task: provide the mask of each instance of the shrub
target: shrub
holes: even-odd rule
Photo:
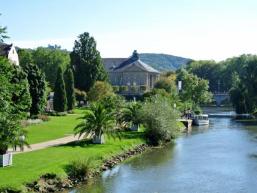
[[[48,115],[53,116],[66,116],[67,114],[67,112],[49,112]]]
[[[66,168],[66,172],[71,180],[77,180],[84,181],[87,177],[89,173],[90,169],[91,161],[88,159],[78,159],[80,160],[75,160],[70,163]]]
[[[141,85],[140,87],[140,91],[146,92],[145,91],[147,90],[147,86],[145,85]]]
[[[94,85],[90,89],[88,93],[88,100],[91,101],[98,101],[108,96],[113,96],[114,94],[112,86],[109,83],[101,81],[96,81]]]
[[[45,115],[41,114],[43,115],[38,115],[38,119],[40,119],[45,122],[48,121],[50,121],[50,117],[46,115]]]
[[[140,112],[141,116],[141,121],[145,127],[146,129],[146,137],[148,142],[152,145],[159,145],[165,142],[169,141],[173,139],[178,135],[179,129],[176,123],[176,119],[178,118],[178,113],[173,107],[168,98],[157,95],[152,97],[147,101],[144,104]]]
[[[118,91],[123,92],[127,92],[128,90],[128,86],[120,86],[120,90]]]
[[[130,89],[132,93],[138,92],[137,91],[138,87],[136,86],[131,86]]]
[[[78,89],[75,89],[75,97],[77,101],[86,101],[86,99],[87,95],[85,91],[82,91]]]
[[[119,92],[119,88],[120,90],[119,86],[113,86],[113,88],[112,86],[113,90],[115,93]]]

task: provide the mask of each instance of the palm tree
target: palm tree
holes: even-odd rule
[[[114,123],[115,123],[113,115],[111,112],[107,111],[101,103],[92,103],[86,111],[84,117],[83,116],[84,121],[76,126],[74,130],[75,130],[75,135],[79,135],[79,139],[83,134],[84,139],[90,136],[93,136],[93,143],[104,143],[104,138],[103,134],[105,133],[110,134],[112,135],[114,130]]]
[[[132,124],[131,130],[138,130],[139,122],[140,124],[139,114],[139,110],[141,107],[141,105],[139,103],[133,102],[128,105],[128,106],[124,108],[123,113],[122,111],[123,115],[122,116],[124,121]]]

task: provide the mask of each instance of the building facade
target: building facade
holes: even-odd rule
[[[147,91],[152,89],[154,86],[155,82],[159,79],[160,73],[160,72],[140,60],[139,55],[136,51],[134,51],[132,56],[126,59],[121,58],[113,59],[107,58],[109,59],[103,59],[103,61],[105,65],[105,67],[109,74],[109,78],[112,85],[117,87],[118,89],[119,87],[119,92],[124,95],[140,95]]]

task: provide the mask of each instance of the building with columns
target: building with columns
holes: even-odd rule
[[[140,95],[147,91],[151,90],[154,86],[155,82],[159,79],[160,73],[160,72],[153,68],[149,65],[141,61],[137,52],[138,51],[134,51],[131,57],[127,58],[128,59],[122,58],[109,58],[103,59],[103,62],[107,71],[108,71],[110,81],[113,86],[119,87],[120,94],[125,95]]]

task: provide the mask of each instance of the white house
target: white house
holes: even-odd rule
[[[10,62],[16,65],[19,65],[19,59],[15,46],[12,44],[10,44],[0,43],[0,56],[2,56],[8,58]]]

